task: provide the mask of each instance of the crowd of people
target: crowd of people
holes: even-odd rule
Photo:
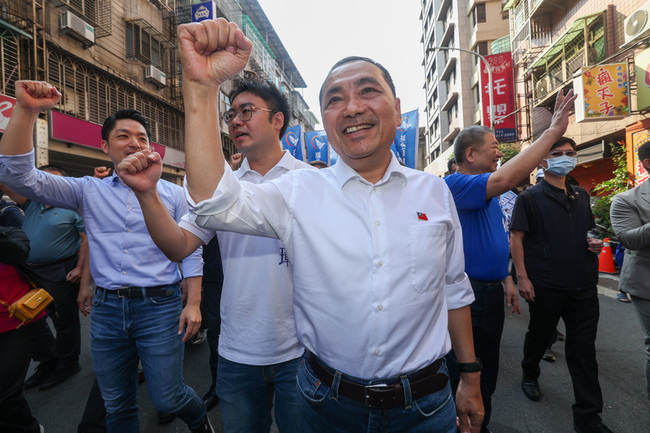
[[[0,298],[10,304],[26,293],[33,274],[54,297],[57,313],[51,313],[56,339],[45,324],[44,314],[23,325],[0,306],[0,348],[18,355],[0,360],[0,431],[43,432],[23,396],[23,387],[53,388],[79,371],[79,311],[91,316],[91,351],[96,380],[84,416],[109,432],[140,432],[136,387],[140,367],[153,402],[164,417],[181,419],[192,432],[214,432],[207,411],[219,403],[226,432],[269,432],[273,418],[281,432],[490,432],[491,401],[497,382],[506,303],[513,313],[520,313],[519,296],[529,304],[530,322],[523,347],[521,391],[531,400],[540,401],[539,366],[560,318],[565,322],[567,363],[574,387],[573,425],[577,433],[607,433],[594,346],[599,314],[597,291],[599,240],[588,238],[594,223],[586,190],[566,183],[566,176],[576,164],[576,142],[564,136],[576,95],[558,93],[550,127],[519,155],[497,169],[501,154],[493,130],[480,126],[467,127],[455,138],[454,161],[444,179],[400,165],[390,148],[401,121],[401,107],[390,73],[379,63],[365,57],[346,57],[331,67],[320,90],[319,102],[327,136],[340,158],[336,165],[322,169],[295,159],[279,145],[291,117],[287,98],[274,85],[255,79],[236,78],[246,65],[253,45],[236,25],[219,18],[178,27],[185,111],[186,182],[183,188],[162,180],[162,158],[150,148],[149,122],[136,110],[118,110],[103,123],[101,147],[116,168],[81,178],[69,177],[58,167],[35,168],[32,131],[39,112],[51,109],[62,95],[46,82],[20,81],[16,84],[17,103],[0,144],[0,183],[20,207],[1,208]],[[611,221],[627,250],[622,277],[645,329],[650,379],[650,312],[647,285],[650,203],[647,183],[614,199]],[[203,399],[182,381],[183,347],[200,330],[202,322],[209,342],[212,386]],[[545,178],[516,197],[509,222],[498,199],[526,180],[540,164]],[[222,150],[218,120],[221,114],[241,158],[235,161]],[[219,114],[219,91],[228,82],[230,110]],[[650,170],[650,144],[640,149],[638,158]],[[25,382],[31,358],[40,364]],[[511,253],[519,294],[508,268]]]

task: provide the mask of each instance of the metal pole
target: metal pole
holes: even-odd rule
[[[491,67],[485,57],[478,53],[474,51],[469,50],[455,47],[444,47],[436,46],[434,47],[427,48],[427,52],[433,51],[434,53],[440,50],[457,50],[463,52],[469,53],[478,57],[484,62],[487,68],[488,74],[488,81],[489,103],[488,113],[490,118],[491,128],[495,128],[495,120],[493,102],[493,85]]]

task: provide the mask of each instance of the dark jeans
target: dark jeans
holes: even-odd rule
[[[40,319],[35,322],[24,325],[18,329],[0,333],[0,431],[16,433],[36,433],[40,431],[38,422],[33,416],[23,394],[24,381],[29,367],[31,358],[39,343],[41,335],[46,325],[44,319]]]
[[[80,423],[77,430],[78,433],[106,433],[107,429],[106,424],[106,411],[97,380],[95,380],[92,387],[87,400],[85,409]]]
[[[587,428],[600,424],[603,404],[602,394],[598,379],[598,368],[596,357],[595,342],[599,317],[599,304],[596,287],[584,290],[560,290],[546,289],[535,287],[535,302],[529,302],[530,320],[524,343],[524,358],[522,362],[523,373],[526,378],[537,379],[540,375],[539,363],[560,318],[564,321],[566,329],[565,351],[567,365],[572,379],[576,403],[573,406],[574,423]]]
[[[201,304],[202,314],[204,318],[204,322],[207,326],[207,339],[210,351],[209,365],[212,377],[211,387],[215,386],[216,382],[219,356],[218,349],[221,322],[220,313],[220,304],[222,289],[221,284],[203,284],[203,296]]]
[[[470,306],[471,311],[475,356],[481,360],[483,365],[481,376],[481,392],[485,413],[481,431],[486,432],[491,416],[491,398],[496,388],[499,366],[500,344],[505,318],[505,306],[504,290],[501,282],[486,282],[470,279],[476,300]],[[457,360],[453,350],[447,356],[447,364],[450,376],[454,396],[461,378],[456,364]]]
[[[49,328],[45,327],[40,346],[32,358],[38,362],[45,362],[58,361],[57,368],[61,369],[74,368],[79,364],[80,344],[80,323],[77,299],[80,284],[66,281],[66,274],[77,266],[78,257],[74,256],[70,259],[62,262],[43,266],[35,266],[29,267],[42,278],[46,285],[45,289],[55,298],[52,307],[56,306],[56,310],[48,307],[48,315],[52,320],[56,333],[56,340]]]

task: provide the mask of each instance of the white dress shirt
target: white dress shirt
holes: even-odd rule
[[[202,227],[277,238],[283,242],[293,267],[294,284],[293,303],[298,341],[330,366],[347,374],[365,379],[385,378],[423,368],[450,351],[451,345],[448,332],[448,309],[456,309],[470,304],[475,299],[464,269],[462,233],[451,193],[441,178],[400,166],[394,155],[385,175],[377,184],[368,183],[340,159],[335,166],[326,169],[292,171],[275,180],[257,185],[238,181],[228,166],[212,198],[196,204],[186,191],[192,220]]]
[[[297,339],[292,303],[293,289],[293,276],[284,245],[277,239],[219,231],[217,233],[221,255],[224,277],[220,310],[221,318],[221,328],[219,340],[219,355],[233,362],[249,365],[270,365],[285,362],[301,356],[304,349]],[[241,168],[233,174],[242,181],[258,184],[278,178],[291,170],[316,168],[294,158],[286,149],[279,162],[264,176],[251,169],[246,158],[243,162]],[[208,243],[216,231],[198,228],[185,217],[179,225],[199,237],[204,243]]]

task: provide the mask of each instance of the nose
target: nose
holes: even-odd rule
[[[500,158],[503,156],[503,152],[501,152],[498,148],[497,151],[497,157]]]
[[[355,96],[348,98],[346,103],[344,109],[343,115],[347,117],[354,117],[360,114],[364,111],[365,107],[362,100]]]

